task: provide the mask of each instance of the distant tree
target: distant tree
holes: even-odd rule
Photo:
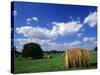
[[[53,54],[58,53],[63,53],[65,51],[59,51],[55,50],[51,50],[47,53],[55,53]]]
[[[29,44],[25,44],[23,47],[22,54],[23,57],[27,58],[28,57],[32,57],[34,59],[39,59],[43,58],[43,53],[41,48],[39,44],[35,43],[27,43]]]
[[[50,53],[51,53],[55,54],[59,52],[56,50],[51,50]]]

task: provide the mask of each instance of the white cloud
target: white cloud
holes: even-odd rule
[[[97,23],[97,12],[92,12],[94,13],[90,13],[84,20],[84,24],[88,23],[87,24],[91,27],[94,27]]]
[[[78,46],[81,42],[77,40],[76,40],[72,42],[67,42],[62,44],[55,42],[49,42],[48,45],[48,49],[51,50],[65,50],[69,48],[71,48],[78,47]]]
[[[73,45],[76,46],[74,45],[79,45],[81,42],[77,40],[74,41],[68,44]]]
[[[44,49],[46,48],[44,48],[46,44],[47,46],[47,42],[48,43],[52,40],[43,40],[35,38],[19,38],[15,39],[15,42],[13,43],[18,44],[16,46],[18,51],[20,51],[21,52],[23,48],[24,45],[28,43],[39,43],[37,44],[41,45],[42,49],[46,50]]]
[[[25,43],[31,43],[29,42],[33,43],[31,42],[36,43],[40,44],[43,50],[66,50],[68,48],[76,47],[76,45],[80,44],[80,41],[75,41],[67,43],[65,43],[61,44],[56,42],[52,42],[51,40],[44,40],[33,38],[17,38],[19,39],[15,39],[15,42],[19,43],[18,44],[17,48],[20,49],[17,51],[21,51],[23,47],[23,45],[27,44]]]
[[[45,29],[47,28],[36,27],[28,26],[25,26],[21,27],[17,27],[16,29],[17,33],[22,34],[26,37],[32,37],[44,39],[55,39],[58,35],[58,33],[56,31],[56,27],[55,26],[51,29],[53,30]]]
[[[31,18],[27,18],[27,19],[25,20],[29,22],[33,20]]]
[[[47,44],[51,42],[51,40],[43,40],[35,38],[17,38],[19,39],[15,39],[15,45],[17,42],[17,49],[18,51],[22,51],[24,45],[28,43],[38,43],[41,47],[43,50],[51,50],[52,48],[47,45]]]
[[[15,40],[15,41],[19,43],[19,45],[23,46],[24,44],[29,43],[31,42],[41,44],[39,45],[44,45],[50,42],[52,40],[43,40],[35,38],[19,38]]]
[[[94,42],[96,39],[96,37],[84,37],[83,40],[83,42]]]
[[[32,17],[32,20],[37,21],[38,21],[38,17]]]
[[[83,40],[83,47],[84,47],[92,49],[97,46],[97,41],[96,37],[84,37]]]
[[[21,51],[23,47],[26,43],[31,43],[29,42],[33,43],[31,42],[40,44],[40,46],[41,46],[43,50],[66,50],[68,48],[77,47],[81,42],[77,40],[76,40],[72,42],[68,42],[60,44],[61,43],[54,42],[50,40],[43,40],[35,38],[17,38],[19,39],[15,39],[15,43],[17,43],[17,47],[19,50],[17,51]]]
[[[38,17],[30,17],[32,18],[27,18],[26,20],[27,24],[31,24],[32,21],[36,21],[37,22],[38,21]]]
[[[32,19],[31,18],[27,18],[26,20],[27,24],[31,24]]]
[[[18,43],[17,47],[19,50],[20,52],[22,49],[24,44],[29,43],[31,42],[40,44],[41,48],[44,50],[67,50],[69,48],[84,48],[89,49],[89,50],[94,48],[97,44],[97,42],[95,38],[96,37],[92,37],[86,38],[86,37],[82,39],[85,39],[85,41],[81,41],[77,40],[69,42],[62,43],[54,42],[55,41],[45,39],[44,41],[44,39],[40,40],[42,39],[32,38],[19,38],[14,41]],[[88,39],[88,40],[87,41],[87,39]]]
[[[81,24],[77,21],[71,21],[73,22],[62,23],[56,22],[52,22],[52,24],[54,24],[58,29],[58,33],[61,35],[67,35],[68,34],[77,32],[81,29],[82,25],[83,24]]]
[[[32,29],[32,27],[30,26],[25,26],[21,27],[17,27],[16,29],[17,33],[22,34],[25,36],[31,35]]]
[[[60,34],[62,36],[77,32],[81,29],[82,25],[83,24],[81,24],[76,21],[75,23],[75,21],[73,22],[64,23],[52,22],[53,26],[51,29],[44,28],[37,26],[38,27],[27,26],[17,27],[16,30],[17,33],[22,34],[26,37],[31,37],[45,39],[56,39]],[[30,19],[27,19],[27,21],[30,21]]]

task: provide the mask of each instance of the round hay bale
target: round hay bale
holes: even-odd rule
[[[89,55],[87,50],[86,49],[78,48],[71,48],[73,49],[68,49],[65,53],[65,66],[68,68],[81,67],[88,67],[90,63],[89,62]]]

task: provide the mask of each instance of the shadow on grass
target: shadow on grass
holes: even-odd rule
[[[91,68],[92,67],[96,67],[97,69],[97,63],[90,63]]]

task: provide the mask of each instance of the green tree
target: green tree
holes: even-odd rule
[[[22,54],[23,57],[27,58],[28,57],[32,57],[34,59],[39,59],[43,58],[43,53],[41,48],[39,44],[35,43],[27,43],[29,44],[25,44],[23,47]]]

